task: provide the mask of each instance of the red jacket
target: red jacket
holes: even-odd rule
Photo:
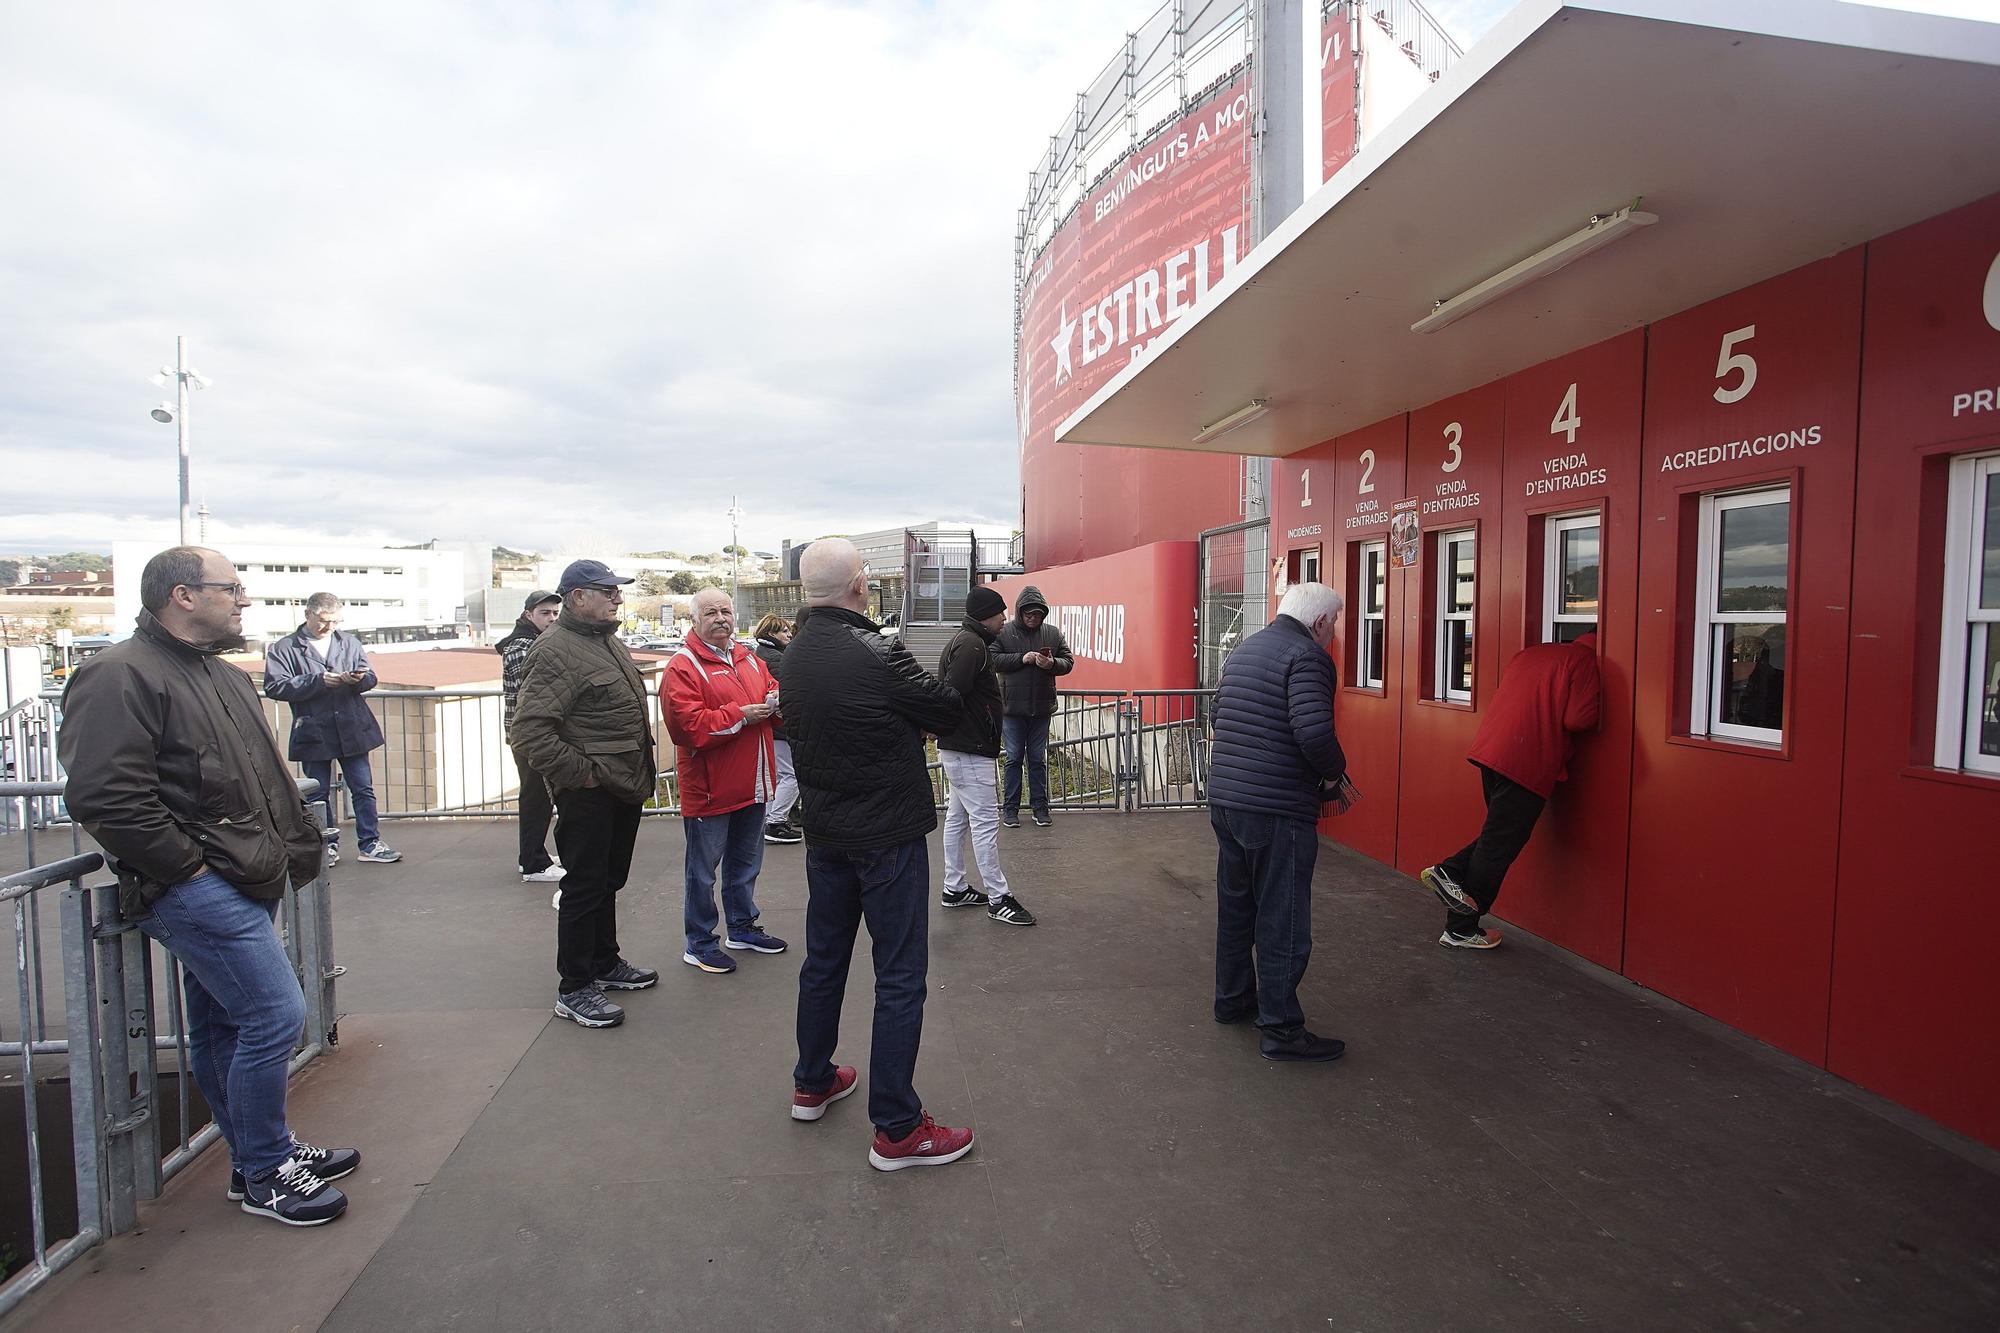
[[[1546,798],[1564,777],[1572,748],[1570,734],[1595,727],[1599,717],[1601,687],[1594,632],[1568,644],[1542,644],[1523,649],[1507,666],[1467,758]]]
[[[725,653],[691,634],[663,672],[660,687],[662,710],[677,752],[681,812],[685,816],[720,815],[768,800],[775,794],[777,768],[770,722],[744,722],[743,705],[762,703],[777,684],[753,649],[733,640]]]

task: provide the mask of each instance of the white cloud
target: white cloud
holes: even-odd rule
[[[145,416],[161,392],[142,382],[184,332],[214,388],[192,401],[193,489],[217,514],[211,534],[485,539],[550,546],[582,530],[639,544],[720,545],[730,494],[742,499],[748,543],[946,515],[1002,530],[1017,521],[1010,318],[1012,226],[1027,172],[1072,98],[1146,6],[1132,3],[960,2],[942,10],[907,1],[644,8],[624,5],[25,7],[13,12],[0,62],[0,172],[11,202],[0,214],[0,307],[15,313],[15,336],[0,344],[1,549],[105,544],[114,536],[171,536],[175,501],[173,430]]]

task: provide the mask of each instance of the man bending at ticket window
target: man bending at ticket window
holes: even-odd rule
[[[1454,948],[1491,949],[1502,943],[1499,932],[1481,929],[1481,917],[1492,909],[1509,868],[1525,846],[1557,782],[1565,778],[1574,733],[1595,728],[1599,717],[1601,686],[1594,631],[1568,644],[1533,645],[1516,656],[1506,669],[1467,760],[1478,768],[1487,811],[1479,836],[1453,856],[1420,872],[1419,878],[1445,905],[1448,915],[1439,944]]]

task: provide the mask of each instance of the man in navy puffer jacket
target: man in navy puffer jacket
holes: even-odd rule
[[[1215,1019],[1226,1024],[1256,1018],[1264,1058],[1279,1061],[1331,1061],[1344,1053],[1344,1042],[1309,1033],[1296,994],[1311,953],[1311,881],[1317,853],[1316,820],[1347,766],[1334,726],[1334,667],[1327,651],[1343,605],[1339,595],[1321,583],[1303,583],[1287,591],[1271,624],[1244,641],[1226,661],[1216,700],[1209,783],[1210,818],[1218,841]]]

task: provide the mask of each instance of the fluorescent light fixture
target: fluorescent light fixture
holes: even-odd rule
[[[1657,214],[1640,211],[1636,202],[1612,213],[1594,217],[1584,227],[1451,298],[1439,302],[1431,313],[1410,326],[1413,333],[1426,333],[1440,329],[1630,233],[1659,221]]]
[[[1202,444],[1218,438],[1265,415],[1268,411],[1269,399],[1254,399],[1220,419],[1201,428],[1191,441],[1195,444]]]

